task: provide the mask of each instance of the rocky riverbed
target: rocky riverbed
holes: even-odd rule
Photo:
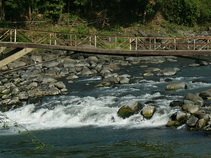
[[[96,88],[109,87],[125,84],[126,85],[131,84],[154,77],[167,83],[164,91],[173,93],[181,90],[185,90],[189,88],[187,83],[181,80],[175,82],[171,77],[177,74],[181,68],[169,65],[162,68],[156,67],[156,65],[163,64],[167,62],[172,64],[177,62],[177,57],[132,57],[110,56],[103,55],[101,56],[74,54],[70,54],[67,52],[55,51],[53,52],[36,52],[30,55],[24,57],[2,68],[1,72],[0,89],[0,100],[1,110],[5,111],[16,108],[26,103],[46,96],[50,96],[71,94],[71,90],[68,85],[73,84],[79,79],[85,77],[93,77],[97,76],[100,78],[100,82],[96,86]],[[170,108],[176,109],[176,112],[171,115],[167,124],[165,125],[168,127],[180,127],[185,126],[190,129],[211,130],[211,90],[207,89],[196,93],[189,93],[179,100],[174,100],[169,104]],[[125,105],[119,105],[118,116],[124,119],[138,114],[142,115],[144,119],[150,119],[157,113],[162,113],[153,102],[150,100],[143,103],[139,102],[135,102]],[[144,70],[140,75],[135,77],[126,71],[128,66],[137,65]],[[198,61],[187,66],[192,67],[208,66],[211,63],[204,61]],[[200,81],[192,81],[195,82],[202,82]]]

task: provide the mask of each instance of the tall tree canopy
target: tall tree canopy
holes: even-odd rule
[[[193,25],[197,23],[211,22],[211,5],[210,0],[132,0],[134,1],[128,0],[0,0],[0,21],[7,20],[11,21],[26,20],[31,20],[35,19],[37,15],[44,15],[42,16],[49,19],[54,22],[58,22],[62,14],[65,13],[76,14],[91,21],[96,24],[100,25],[104,25],[108,23],[128,24],[135,22],[140,22],[144,23],[151,20],[156,14],[156,12],[162,12],[166,20],[179,24],[188,25]]]

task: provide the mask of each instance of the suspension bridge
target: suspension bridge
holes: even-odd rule
[[[33,30],[13,29],[0,29],[0,55],[4,54],[4,57],[0,61],[0,67],[2,67],[13,61],[31,52],[35,49],[65,50],[67,51],[76,52],[96,54],[119,55],[144,56],[148,55],[149,56],[155,55],[158,56],[170,55],[175,56],[204,56],[211,55],[211,36],[184,37],[140,37],[118,36],[110,36],[98,35],[86,34],[88,35],[81,34],[77,34],[58,32],[37,31]],[[11,51],[4,53],[7,48],[13,49]]]

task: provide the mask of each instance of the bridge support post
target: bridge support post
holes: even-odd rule
[[[34,48],[25,48],[12,55],[0,61],[0,68],[18,59],[34,50]]]

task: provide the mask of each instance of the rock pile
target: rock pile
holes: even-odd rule
[[[200,130],[211,130],[211,103],[210,99],[211,95],[211,90],[209,89],[205,91],[203,91],[197,94],[189,93],[185,96],[183,101],[174,101],[169,105],[173,107],[178,107],[179,109],[177,112],[171,115],[167,124],[168,127],[177,127],[182,125],[186,125],[189,129]]]

